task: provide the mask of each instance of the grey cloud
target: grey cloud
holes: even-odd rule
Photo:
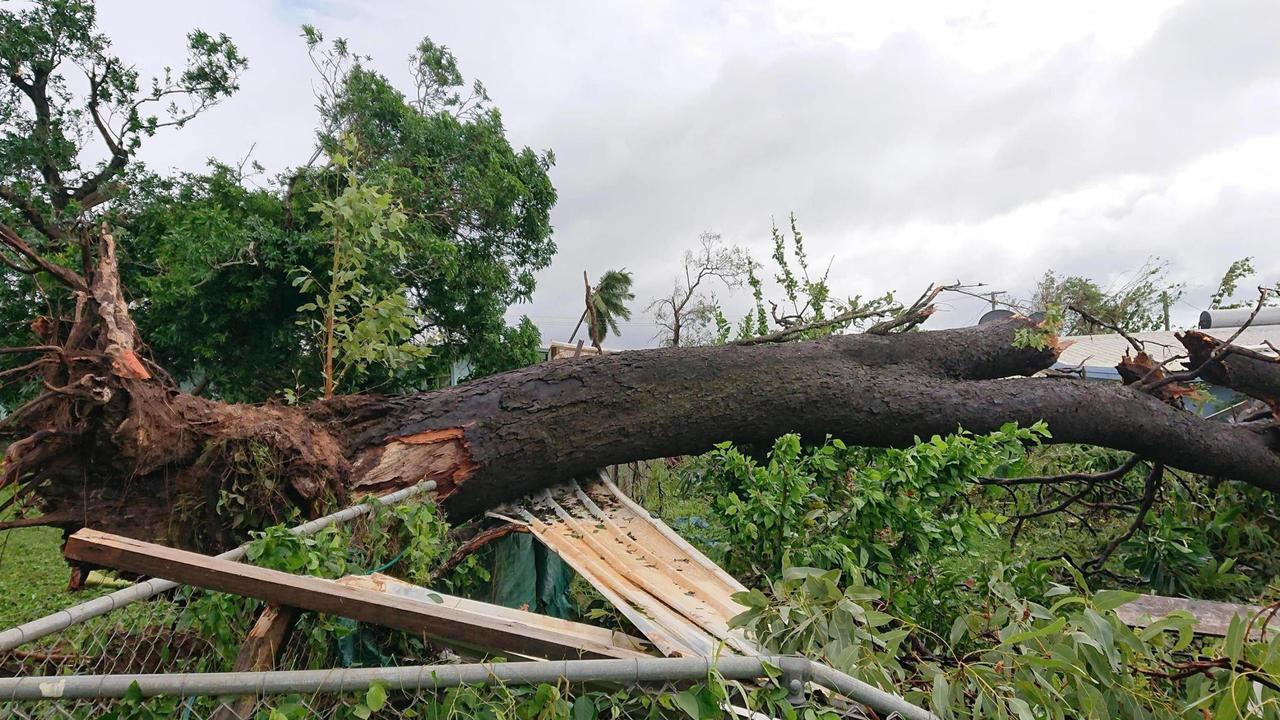
[[[553,215],[560,252],[527,307],[551,340],[567,337],[581,301],[581,272],[626,266],[637,273],[636,317],[618,344],[647,345],[653,333],[639,309],[667,288],[684,251],[708,228],[766,258],[769,221],[796,210],[816,265],[830,259],[837,293],[915,292],[934,279],[984,280],[1021,294],[1046,267],[1105,279],[1138,266],[1152,253],[1169,257],[1200,299],[1227,261],[1252,252],[1274,280],[1280,267],[1270,234],[1280,216],[1280,183],[1251,188],[1247,178],[1188,208],[1169,190],[1174,177],[1204,158],[1280,132],[1280,10],[1265,0],[1198,0],[1173,8],[1143,45],[1120,57],[1087,38],[1057,47],[1025,64],[978,71],[956,61],[926,33],[902,32],[869,49],[782,32],[767,3],[434,3],[333,1],[321,3],[105,4],[100,12],[121,53],[154,71],[180,54],[180,33],[194,26],[231,33],[253,63],[240,95],[180,133],[155,140],[146,157],[157,165],[194,169],[209,155],[232,160],[257,141],[256,155],[274,170],[305,160],[312,144],[311,72],[296,26],[313,21],[331,37],[342,35],[392,77],[407,83],[404,59],[424,34],[454,48],[466,74],[486,81],[517,143],[555,150],[553,177],[562,198]],[[976,317],[982,303],[955,299],[939,322],[958,325]],[[956,11],[955,32],[966,32],[990,19]],[[1115,191],[1079,199],[1078,194],[1105,187]]]
[[[1158,178],[1249,137],[1278,132],[1280,29],[1273,5],[1243,2],[1189,4],[1173,11],[1146,45],[1120,62],[1097,55],[1087,41],[1064,48],[1038,68],[978,73],[953,64],[913,34],[901,34],[870,53],[854,53],[834,43],[766,59],[740,56],[726,60],[711,86],[676,103],[646,103],[644,97],[551,116],[545,128],[561,162],[556,177],[563,199],[555,217],[563,253],[537,297],[553,306],[573,304],[578,293],[565,266],[570,261],[592,269],[625,264],[637,271],[641,298],[661,293],[683,250],[701,229],[720,229],[731,242],[752,242],[759,256],[770,217],[797,210],[815,258],[840,257],[833,274],[859,285],[836,290],[849,293],[895,288],[907,294],[937,277],[919,272],[933,264],[919,254],[942,254],[956,264],[939,270],[971,279],[1000,278],[1017,266],[1014,291],[1024,292],[1043,269],[1054,267],[1098,277],[1137,267],[1153,252],[1176,260],[1212,218],[1156,234],[1130,222],[1090,228],[1076,223],[1047,228],[1050,236],[997,238],[963,248],[913,247],[913,226],[921,223],[973,225],[1088,185],[1134,174]],[[1258,248],[1255,236],[1219,237],[1222,248]],[[1222,202],[1208,216],[1223,219],[1244,209]],[[860,234],[898,237],[873,248],[858,240]],[[1042,249],[1031,263],[1013,260],[1028,244]],[[1262,205],[1249,217],[1276,220]],[[1216,257],[1225,266],[1231,250]]]

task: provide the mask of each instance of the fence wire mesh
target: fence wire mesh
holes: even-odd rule
[[[131,603],[0,654],[0,676],[43,675],[204,672],[232,671],[241,643],[267,604],[256,600],[182,585],[150,599]],[[255,542],[258,563],[302,574],[318,574],[332,577],[393,569],[406,550],[405,517],[422,504],[406,503],[395,508],[383,508],[306,538],[279,532]],[[434,663],[447,656],[417,637],[327,615],[304,613],[280,651],[275,670]],[[23,561],[11,556],[9,562]]]
[[[636,718],[689,717],[694,703],[746,717],[794,717],[787,691],[776,683],[721,682],[713,676],[705,683],[616,686],[572,686],[566,683],[519,686],[465,686],[443,690],[389,690],[377,685],[359,691],[231,697],[181,696],[68,699],[21,701],[0,698],[0,717],[26,720],[101,718],[179,718],[183,720],[292,720],[296,718],[450,718],[454,717],[571,718]],[[229,672],[236,669],[240,646],[267,604],[237,596],[184,586],[141,600],[0,653],[0,676],[11,677]],[[412,552],[410,537],[423,531],[422,518],[411,515],[422,503],[407,502],[395,507],[384,507],[307,538],[276,536],[282,546],[260,551],[256,562],[299,573],[331,576],[395,570],[400,557]],[[301,670],[428,665],[475,660],[502,660],[495,656],[466,658],[411,634],[315,613],[302,613],[274,661],[273,670]],[[862,717],[851,710],[846,714],[823,709],[824,717]],[[342,560],[327,566],[338,547]]]
[[[0,702],[0,716],[26,720],[80,720],[90,718],[135,719],[180,718],[184,720],[269,720],[399,718],[516,718],[536,720],[609,718],[615,720],[704,717],[790,718],[867,719],[860,709],[850,707],[842,709],[791,704],[784,689],[770,685],[762,689],[731,682],[714,691],[705,684],[673,683],[603,687],[572,686],[564,682],[556,684],[486,686],[465,686],[443,690],[385,690],[378,686],[355,692],[216,697],[207,696],[107,699],[103,698]]]

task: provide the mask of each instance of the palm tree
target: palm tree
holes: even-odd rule
[[[632,274],[625,269],[619,270],[610,270],[604,273],[595,287],[591,286],[587,273],[584,270],[584,284],[586,288],[584,311],[571,337],[571,343],[585,320],[588,325],[588,331],[592,344],[599,352],[602,348],[602,342],[610,330],[616,335],[620,335],[618,320],[629,320],[632,314],[625,304],[636,296],[631,292]]]

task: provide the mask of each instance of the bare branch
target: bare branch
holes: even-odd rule
[[[769,343],[783,342],[793,337],[812,331],[864,319],[886,315],[893,310],[885,309],[862,310],[858,309],[850,310],[827,319],[790,327],[760,336],[736,341],[729,344],[736,345],[753,345]]]
[[[1051,476],[1032,476],[1012,478],[981,478],[977,480],[978,484],[999,486],[1003,487],[1032,484],[1046,485],[1079,482],[1094,484],[1120,478],[1136,467],[1141,461],[1141,457],[1133,454],[1129,459],[1114,469],[1098,473],[1074,473]]]
[[[62,350],[62,347],[51,345],[38,345],[36,346],[10,347],[6,348],[0,348],[0,354],[13,354],[29,352],[58,352]]]
[[[30,83],[21,82],[16,76],[11,78],[14,83],[31,101],[36,117],[34,132],[36,143],[46,144],[51,140],[53,123],[51,102],[48,96],[47,85],[55,63],[37,63],[34,68],[33,77]],[[68,198],[65,188],[65,183],[53,157],[46,153],[40,156],[40,172],[50,191],[51,200],[55,210],[60,210],[66,206]]]
[[[1087,485],[1077,493],[1069,496],[1059,504],[1055,506],[1027,513],[1011,516],[1019,522],[1064,511],[1073,504],[1083,499],[1086,495],[1095,490],[1095,486]]]
[[[37,369],[41,366],[56,361],[52,358],[48,357],[42,357],[20,366],[0,371],[0,384],[4,384],[9,378],[19,378]]]
[[[1164,463],[1156,462],[1152,466],[1145,480],[1143,496],[1136,516],[1128,530],[1115,538],[1105,547],[1101,554],[1090,562],[1089,566],[1095,571],[1101,568],[1121,544],[1125,542],[1145,526],[1147,515],[1155,503],[1164,471]]]
[[[101,79],[95,69],[87,72],[90,88],[90,94],[88,105],[92,119],[99,133],[113,156],[124,154],[120,145],[120,139],[108,128],[99,111],[101,84]],[[103,71],[104,77],[110,70],[109,65]]]
[[[911,329],[927,320],[933,313],[935,309],[932,303],[942,291],[954,291],[967,287],[961,283],[957,282],[947,285],[931,284],[921,296],[909,307],[896,316],[868,328],[865,333],[876,335],[886,335],[895,330],[904,331]]]
[[[65,237],[65,233],[61,229],[47,223],[43,214],[29,198],[25,197],[13,188],[6,185],[0,185],[0,198],[13,205],[36,231],[54,240],[59,240]]]
[[[28,259],[41,269],[55,277],[70,288],[79,291],[87,291],[89,286],[81,276],[66,268],[53,263],[46,259],[29,245],[11,228],[0,222],[0,241]]]
[[[1087,321],[1097,326],[1109,329],[1123,337],[1133,348],[1136,352],[1141,353],[1145,351],[1144,344],[1118,326],[1107,322],[1100,319],[1076,305],[1068,305],[1069,309],[1078,314]]]

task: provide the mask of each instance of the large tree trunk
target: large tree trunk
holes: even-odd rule
[[[208,548],[229,543],[252,524],[279,519],[290,506],[312,515],[348,494],[385,491],[432,478],[449,513],[460,518],[542,486],[613,463],[701,452],[722,441],[770,442],[782,433],[799,432],[815,440],[831,434],[858,445],[895,446],[962,428],[981,433],[1008,423],[1048,422],[1053,442],[1085,443],[1131,451],[1168,465],[1280,491],[1280,438],[1273,424],[1234,425],[1205,421],[1130,387],[1097,381],[1028,376],[1053,365],[1057,354],[1052,340],[1042,349],[1014,346],[1017,333],[1034,327],[1021,317],[965,329],[886,335],[850,335],[809,342],[769,345],[659,349],[557,360],[436,392],[397,397],[341,397],[304,407],[228,405],[182,393],[156,376],[134,352],[138,340],[119,297],[109,245],[98,273],[81,294],[85,321],[63,332],[47,331],[46,344],[63,346],[45,373],[46,394],[6,422],[19,439],[9,446],[2,481],[16,484],[46,514],[23,522],[75,528],[85,525],[128,535]],[[1228,356],[1227,375],[1249,379],[1239,389],[1259,397],[1274,398],[1275,387],[1235,367],[1254,356]]]
[[[1206,421],[1120,384],[1073,379],[1020,377],[1051,366],[1057,352],[1013,348],[1015,332],[1029,321],[1018,319],[971,328],[890,336],[854,335],[783,345],[657,349],[559,361],[499,375],[443,391],[399,398],[351,397],[309,409],[342,441],[354,463],[351,487],[381,491],[426,478],[438,480],[446,506],[456,515],[467,515],[531,489],[608,464],[704,451],[721,441],[771,442],[782,433],[797,432],[818,440],[829,434],[858,445],[897,446],[962,428],[979,433],[1010,423],[1048,422],[1054,442],[1084,443],[1132,451],[1194,472],[1225,476],[1280,492],[1280,441],[1275,432]]]

